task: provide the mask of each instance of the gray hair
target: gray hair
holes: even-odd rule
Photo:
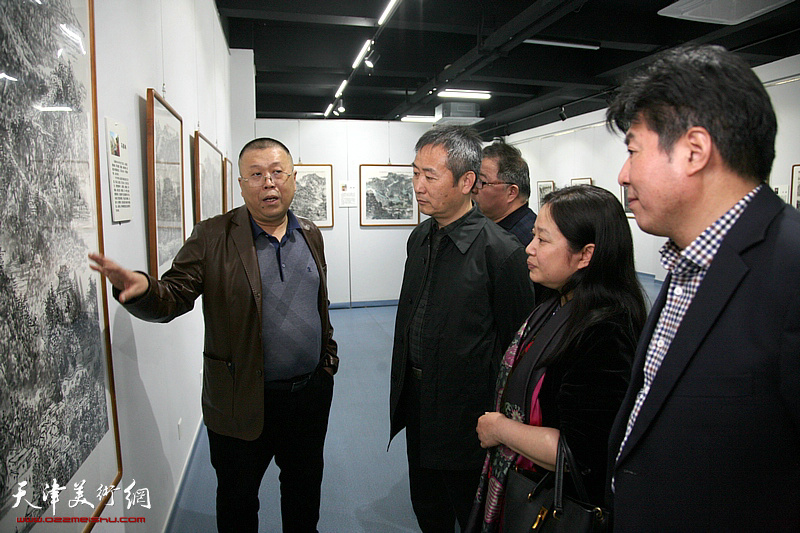
[[[458,183],[459,178],[469,171],[475,172],[476,180],[480,170],[482,157],[481,152],[482,141],[477,132],[472,128],[465,126],[443,125],[433,127],[422,135],[415,146],[415,153],[427,145],[441,146],[445,149],[447,156],[446,167],[453,173],[454,182]]]

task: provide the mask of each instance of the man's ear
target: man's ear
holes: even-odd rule
[[[581,257],[578,264],[578,269],[584,268],[588,266],[592,258],[595,247],[595,243],[591,243],[584,246],[580,253]]]
[[[474,171],[466,171],[459,179],[459,185],[461,193],[466,195],[470,194],[476,182],[477,177]]]
[[[515,184],[509,184],[506,193],[509,203],[514,201],[518,197],[520,193],[519,187]]]
[[[687,174],[692,175],[705,168],[708,164],[711,158],[713,149],[713,141],[708,131],[702,127],[696,126],[689,129],[682,138],[688,154],[687,167]]]

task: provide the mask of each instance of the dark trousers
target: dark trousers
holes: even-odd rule
[[[262,478],[273,457],[280,470],[281,511],[283,532],[314,533],[319,517],[320,496],[323,471],[323,449],[333,391],[333,378],[321,366],[315,372],[305,387],[298,391],[278,390],[265,390],[265,417],[263,433],[255,440],[249,441],[221,435],[208,429],[211,462],[217,474],[217,525],[220,532],[258,532],[258,493]]]
[[[454,533],[456,520],[463,532],[466,528],[473,505],[481,473],[483,467],[467,470],[445,470],[425,468],[421,466],[420,444],[420,383],[415,377],[409,376],[403,392],[406,409],[406,434],[411,503],[422,533]]]

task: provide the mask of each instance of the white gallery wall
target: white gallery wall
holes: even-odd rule
[[[94,5],[99,132],[102,140],[105,130],[105,116],[127,127],[133,215],[130,222],[112,224],[105,143],[100,143],[100,166],[105,254],[131,269],[147,270],[148,250],[147,212],[146,91],[154,87],[183,119],[183,178],[186,235],[190,234],[193,224],[191,137],[197,129],[226,155],[231,155],[229,52],[213,0],[95,0]],[[127,511],[121,494],[103,515],[145,516],[148,531],[161,531],[165,524],[201,422],[201,382],[203,326],[199,299],[193,311],[167,325],[146,323],[130,316],[111,296],[109,284],[109,316],[123,462],[122,484],[126,486],[135,479],[137,488],[148,488],[151,500],[151,510],[136,506]],[[87,480],[87,485],[97,485],[101,480]]]

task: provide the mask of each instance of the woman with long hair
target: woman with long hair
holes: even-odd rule
[[[487,413],[478,419],[477,430],[483,448],[489,448],[473,511],[472,530],[499,531],[506,481],[509,469],[522,470],[535,479],[555,467],[559,437],[565,439],[574,456],[591,503],[602,505],[606,478],[607,442],[611,427],[628,385],[633,354],[646,317],[644,294],[635,272],[632,237],[626,216],[619,201],[606,189],[583,185],[557,190],[547,196],[535,223],[533,239],[526,249],[531,280],[558,291],[553,297],[541,303],[521,327],[504,355],[497,381],[496,412]]]

